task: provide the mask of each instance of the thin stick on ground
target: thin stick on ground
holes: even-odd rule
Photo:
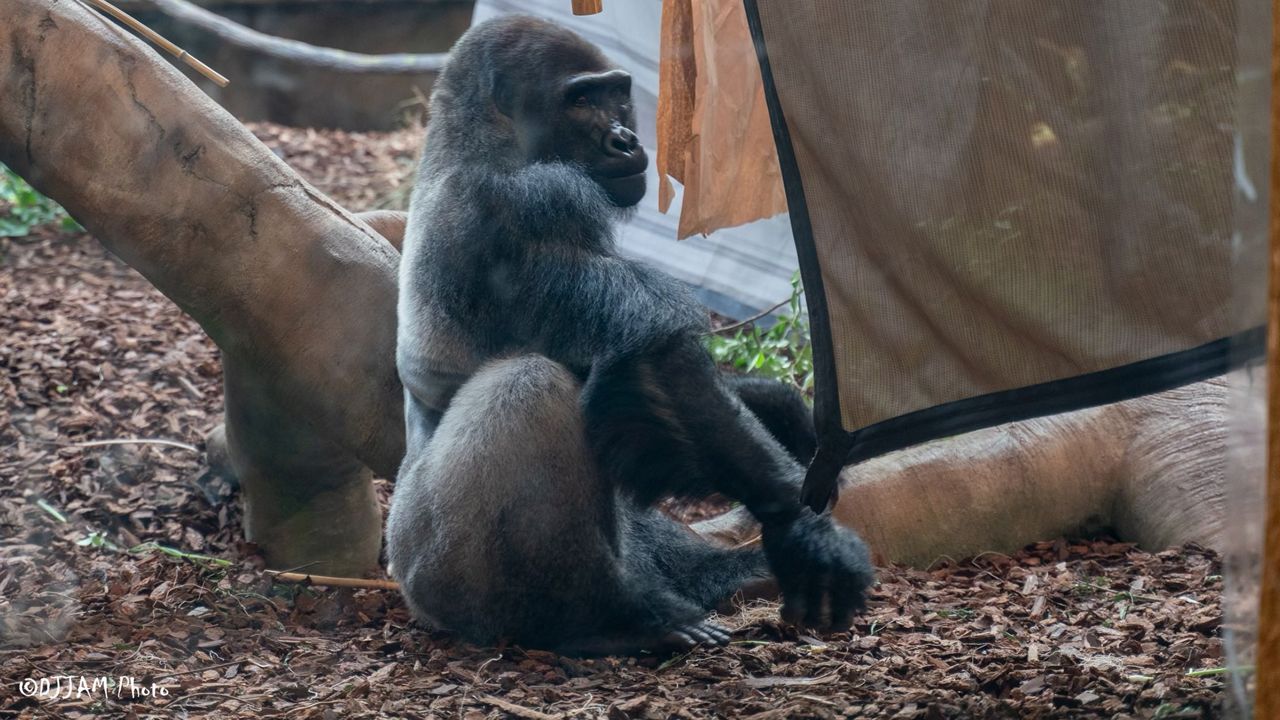
[[[208,671],[226,668],[235,665],[246,664],[246,659],[236,659],[230,661],[186,670],[147,676],[152,681],[177,677],[201,673]]]
[[[274,571],[266,570],[268,574],[282,581],[297,582],[309,582],[314,585],[319,586],[398,591],[400,586],[395,581],[378,579],[349,578],[307,574],[303,573]]]
[[[152,445],[176,448],[198,453],[200,449],[189,444],[171,440],[161,439],[133,438],[121,438],[119,439],[112,439],[80,442],[68,444],[59,444],[60,446],[67,447],[87,448],[120,445]]]

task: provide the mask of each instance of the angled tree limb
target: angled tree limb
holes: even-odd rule
[[[394,430],[401,422],[400,391],[390,350],[394,345],[397,252],[369,226],[311,187],[235,120],[139,41],[70,0],[3,0],[0,5],[11,29],[0,37],[0,93],[13,100],[0,115],[0,159],[56,200],[98,238],[198,321],[225,352],[270,370],[271,386],[261,390],[318,427],[331,428],[338,443],[381,474],[394,474],[404,445]]]
[[[0,98],[0,159],[61,204],[92,233],[200,323],[221,348],[228,371],[228,434],[232,464],[245,485],[249,538],[263,544],[277,567],[340,559],[315,571],[354,575],[376,566],[381,524],[366,467],[392,477],[403,453],[402,398],[393,358],[397,252],[369,226],[311,187],[230,116],[141,41],[72,0],[0,0]],[[342,509],[343,524],[315,515]]]
[[[437,72],[442,68],[447,53],[400,53],[373,55],[315,46],[300,41],[273,36],[241,25],[184,0],[149,0],[164,14],[212,33],[224,41],[278,58],[348,73],[415,74]]]

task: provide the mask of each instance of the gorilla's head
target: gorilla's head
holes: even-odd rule
[[[502,134],[510,159],[520,164],[539,162],[567,162],[579,165],[603,188],[612,202],[619,207],[633,207],[644,196],[647,155],[636,136],[630,74],[614,66],[596,47],[565,28],[531,17],[506,16],[476,26],[454,50],[436,92],[444,91],[473,111],[481,110],[475,105],[483,103],[497,116],[492,130]],[[483,127],[471,127],[471,133],[491,131]]]

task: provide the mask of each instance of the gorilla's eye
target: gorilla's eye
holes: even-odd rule
[[[587,107],[589,104],[589,100],[586,95],[577,95],[573,100],[572,104],[576,107]]]

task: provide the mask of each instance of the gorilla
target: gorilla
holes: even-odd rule
[[[681,282],[616,253],[612,227],[644,196],[647,156],[637,140],[629,76],[576,34],[543,20],[508,16],[475,26],[458,41],[431,95],[429,124],[404,241],[398,310],[397,368],[405,389],[407,452],[399,472],[387,524],[387,560],[416,618],[479,643],[508,641],[575,654],[611,654],[725,643],[728,633],[705,619],[710,610],[749,581],[774,576],[784,599],[783,618],[817,627],[847,627],[873,578],[866,548],[855,534],[802,506],[798,493],[813,446],[813,426],[800,397],[778,385],[723,377],[701,344],[708,316]],[[715,491],[743,504],[762,524],[762,550],[714,547],[654,507],[665,496],[704,496]]]

